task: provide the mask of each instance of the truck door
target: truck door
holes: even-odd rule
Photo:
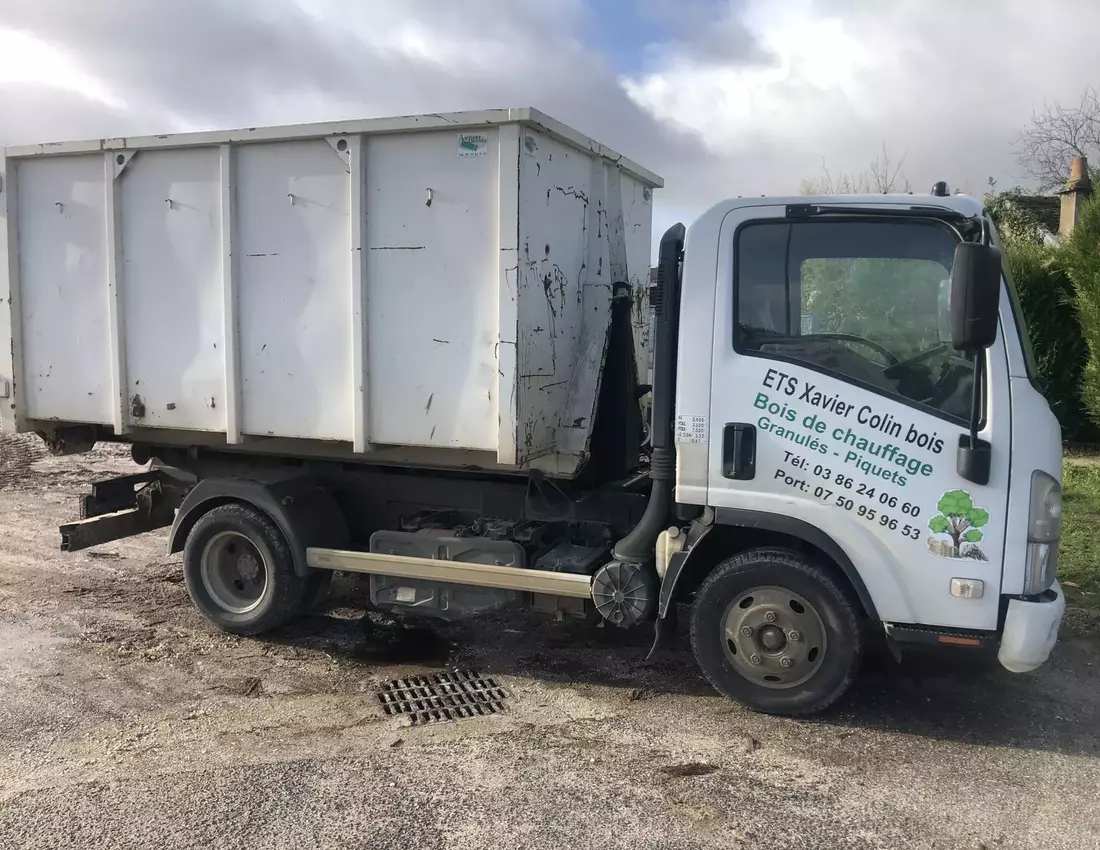
[[[787,529],[798,537],[807,525],[828,536],[852,562],[883,621],[991,630],[997,627],[1006,517],[1010,428],[1007,376],[1003,338],[986,352],[986,385],[980,435],[993,446],[989,484],[978,485],[959,476],[955,457],[960,436],[969,431],[974,365],[951,348],[947,284],[959,235],[946,220],[877,214],[787,217],[784,206],[733,209],[722,225],[716,292],[709,438],[708,500],[719,523]],[[975,579],[985,583],[980,598]]]

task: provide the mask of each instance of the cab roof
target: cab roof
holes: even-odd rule
[[[788,206],[793,205],[842,207],[857,206],[870,206],[882,208],[897,207],[916,209],[942,209],[968,217],[980,216],[984,210],[983,201],[968,195],[939,196],[906,193],[902,194],[865,194],[800,196],[769,196],[729,199],[714,206],[726,209],[753,206]]]

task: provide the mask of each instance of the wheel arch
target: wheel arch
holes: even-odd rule
[[[802,520],[770,513],[738,509],[720,508],[715,511],[715,521],[690,551],[673,554],[660,588],[658,617],[665,618],[673,602],[681,601],[694,592],[717,564],[738,552],[769,546],[776,546],[796,550],[813,557],[845,582],[856,596],[864,615],[871,620],[879,620],[877,609],[865,583],[851,559],[840,545],[826,532]]]
[[[346,548],[351,539],[345,518],[332,493],[313,479],[305,476],[266,482],[249,479],[203,479],[188,494],[178,510],[169,535],[168,552],[172,554],[183,550],[188,536],[200,518],[214,508],[228,504],[242,504],[258,510],[271,519],[285,538],[292,554],[295,573],[303,578],[315,571],[307,564],[306,549],[310,547]]]

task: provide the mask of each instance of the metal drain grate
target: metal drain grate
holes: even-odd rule
[[[508,694],[492,677],[484,677],[474,670],[458,670],[394,680],[383,684],[377,694],[385,713],[392,716],[403,715],[409,717],[412,725],[419,725],[501,713]]]

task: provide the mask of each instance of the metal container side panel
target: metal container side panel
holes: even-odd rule
[[[497,403],[493,396],[498,393],[499,131],[494,127],[470,132],[456,130],[368,137],[366,162],[367,254],[366,276],[368,331],[369,439],[371,443],[498,451]],[[510,226],[515,231],[514,209]]]
[[[626,277],[632,288],[632,321],[634,333],[635,356],[640,383],[649,383],[649,368],[651,317],[649,290],[649,273],[652,244],[653,189],[624,172],[621,176],[622,207],[624,215],[624,235],[626,246]]]
[[[522,128],[518,123],[501,126],[498,132],[497,275],[496,281],[497,301],[496,345],[497,387],[493,395],[495,420],[497,424],[497,463],[506,466],[515,466],[519,461],[517,392],[518,290],[520,249],[519,216],[521,167],[523,147],[521,143]]]
[[[652,193],[648,187],[614,165],[600,159],[593,159],[588,201],[589,212],[596,220],[588,229],[586,270],[581,297],[581,325],[556,448],[564,461],[568,459],[575,466],[584,462],[588,455],[609,338],[612,296],[615,285],[626,284],[630,287],[635,341],[635,354],[641,380],[645,382],[648,369],[648,271],[651,233]]]
[[[97,154],[29,160],[18,163],[18,244],[25,416],[33,419],[105,424],[114,422],[107,261],[107,207],[104,154]]]
[[[574,274],[563,274],[553,252],[538,266],[537,277],[542,289],[525,288],[526,309],[521,311],[521,327],[529,334],[521,348],[537,356],[530,358],[545,370],[547,350],[539,347],[539,307],[550,312],[552,340],[549,352],[553,372],[552,391],[536,387],[537,395],[548,394],[547,410],[533,410],[553,420],[555,430],[549,438],[542,420],[535,421],[536,446],[548,443],[559,456],[558,473],[570,475],[587,459],[609,337],[611,300],[614,284],[628,284],[634,293],[645,289],[647,280],[652,191],[614,165],[596,156],[577,164],[575,151],[528,130],[524,178],[527,183],[522,197],[532,204],[524,209],[523,233],[530,232],[529,218],[550,233],[557,227],[558,244],[575,253],[579,264]],[[534,371],[521,365],[521,399],[524,399],[522,377]],[[529,245],[546,247],[540,239],[528,239]],[[521,404],[521,416],[528,417],[533,411]],[[644,369],[647,354],[638,351],[638,358]],[[537,267],[533,259],[525,257],[529,271]],[[573,209],[562,207],[571,201]]]
[[[593,212],[593,187],[602,196],[602,161],[527,128],[522,142],[520,194],[520,261],[518,295],[519,336],[517,342],[519,445],[525,461],[562,451],[559,441],[571,390],[594,399],[594,386],[576,385],[575,374],[582,352],[582,333],[592,311],[597,327],[601,320],[598,306],[585,303],[585,289],[595,286],[609,292],[606,261],[598,246],[602,214]],[[559,472],[566,474],[579,463],[580,457],[558,463]],[[592,424],[590,414],[580,421],[567,423],[589,433]],[[606,330],[606,310],[601,316]]]
[[[590,244],[590,255],[595,258],[596,269],[585,284],[581,353],[577,360],[570,387],[560,443],[562,450],[583,460],[588,454],[609,339],[612,295],[615,287],[628,286],[631,300],[638,376],[643,383],[648,373],[648,261],[650,248],[652,197],[650,189],[613,164],[597,160],[601,179],[593,182],[591,205],[595,208],[597,220]]]
[[[618,198],[619,174],[616,168],[598,159],[593,159],[589,201],[590,220],[588,229],[586,268],[581,294],[581,324],[576,356],[570,378],[558,442],[559,452],[572,459],[573,466],[581,465],[586,458],[595,421],[597,401],[609,337],[613,283],[621,279],[614,276],[622,271],[624,253],[622,219]],[[616,256],[619,262],[617,267],[611,262]]]
[[[16,226],[15,166],[0,150],[0,432],[13,433],[19,429],[22,419],[17,408],[21,401],[22,387],[17,372],[22,346],[19,331],[20,302],[18,288],[18,238]]]
[[[325,139],[240,146],[236,152],[236,281],[240,328],[241,430],[246,434],[351,441],[353,428],[352,329],[350,186],[347,163]]]
[[[131,159],[120,177],[122,237],[125,261],[121,268],[127,389],[132,425],[213,431],[225,430],[225,398],[221,223],[220,158],[217,147],[140,152]]]

